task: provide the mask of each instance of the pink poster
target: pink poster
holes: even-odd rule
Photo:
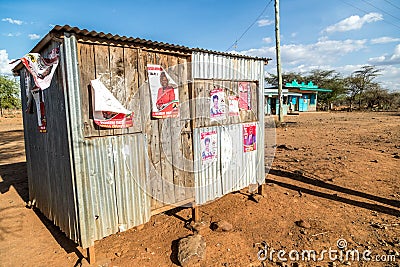
[[[255,151],[256,149],[256,124],[254,123],[250,123],[252,124],[244,124],[243,127],[243,138],[244,152],[248,152]]]
[[[250,110],[251,108],[251,91],[250,82],[240,82],[238,83],[239,95],[239,108],[243,110]]]
[[[238,116],[239,114],[239,97],[237,96],[230,96],[228,97],[229,103],[229,116]]]
[[[214,131],[205,132],[201,133],[201,144],[200,142],[201,152],[202,164],[213,162],[217,160],[217,133],[214,129]]]
[[[224,89],[220,88],[214,88],[210,93],[210,118],[215,120],[224,119],[225,117],[226,110],[226,105],[225,94]]]

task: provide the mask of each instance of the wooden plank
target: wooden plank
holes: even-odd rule
[[[147,81],[148,77],[147,72],[147,64],[156,64],[156,58],[154,53],[146,52],[139,50],[138,64],[139,82],[140,86],[139,89],[142,106],[142,122],[144,131],[147,136],[150,168],[150,180],[149,182],[151,197],[152,195],[151,204],[152,209],[161,207],[163,198],[160,158],[160,154],[158,124],[158,120],[151,119],[151,97],[149,85]]]
[[[174,178],[174,175],[172,163],[172,130],[173,120],[178,120],[175,118],[167,118],[165,119],[159,119],[159,138],[160,150],[161,170],[163,182],[163,194],[164,204],[170,204],[175,203]],[[172,62],[168,55],[160,54],[156,54],[157,58],[157,63],[161,65],[167,73],[176,78],[176,75],[173,70],[169,68],[171,66]]]
[[[109,47],[110,55],[110,87],[109,89],[116,99],[122,103],[126,99],[125,88],[125,80],[124,57],[124,51],[122,47],[111,46]],[[123,133],[123,129],[113,129],[113,135],[118,135]]]
[[[258,115],[259,103],[258,105],[259,95],[258,90],[259,90],[258,86],[256,82],[252,82],[250,83],[251,87],[251,99],[252,111],[250,120],[253,121],[257,121],[258,119]]]
[[[193,145],[192,141],[193,135],[192,133],[183,133],[181,136],[181,142],[183,151],[184,163],[184,171],[185,175],[184,178],[185,194],[187,198],[195,197],[194,196],[194,180],[193,163],[194,159],[193,150]]]
[[[93,246],[91,246],[87,248],[87,260],[90,265],[94,264],[96,260],[95,253],[95,247]]]
[[[140,83],[139,85],[138,62],[138,49],[126,48],[124,50],[125,83],[125,92],[126,96],[122,103],[127,109],[133,111],[133,127],[128,128],[123,131],[125,133],[136,133],[142,131],[141,108],[142,103],[141,101],[139,89]]]
[[[100,79],[100,81],[104,84],[106,88],[110,90],[111,88],[111,80],[110,65],[109,46],[105,45],[96,45],[95,47],[94,45],[95,70],[96,78]],[[100,127],[99,130],[99,136],[104,136],[113,135],[113,130],[111,129],[104,128]]]
[[[90,84],[91,80],[95,79],[94,50],[93,45],[78,43],[78,58],[80,74],[81,101],[82,113],[82,117],[84,125],[84,137],[93,137],[99,135],[98,126],[94,123],[93,118],[92,92]]]
[[[173,209],[177,207],[191,207],[193,206],[194,198],[190,198],[179,202],[177,202],[172,205],[166,205],[160,208],[155,209],[151,210],[151,216],[167,211]]]
[[[187,100],[188,92],[183,91],[186,89],[182,85],[186,83],[186,75],[183,75],[184,67],[179,66],[179,58],[175,56],[168,56],[169,72],[172,72],[176,83],[178,84],[179,98],[180,103],[179,108],[179,117],[175,118],[171,118],[171,141],[172,145],[171,149],[172,155],[173,177],[175,201],[176,202],[186,199],[185,192],[185,173],[183,169],[184,159],[181,140],[181,134],[182,128],[185,124],[185,116],[187,119],[189,109],[184,106],[188,104],[186,98]]]

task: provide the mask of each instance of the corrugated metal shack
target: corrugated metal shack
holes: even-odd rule
[[[56,47],[60,48],[60,61],[49,88],[43,91],[47,121],[47,133],[40,133],[37,129],[36,115],[24,113],[24,130],[29,182],[30,200],[71,239],[84,248],[93,246],[94,242],[116,232],[146,223],[152,215],[184,204],[201,205],[230,192],[255,184],[264,184],[264,131],[263,78],[265,59],[198,49],[103,33],[64,26],[56,26],[31,50],[44,56]],[[178,86],[180,106],[179,116],[175,118],[155,119],[151,117],[150,94],[146,64],[158,64],[167,70]],[[93,122],[90,81],[98,78],[128,110],[133,111],[133,127],[118,129],[100,128]],[[210,119],[210,92],[216,88],[222,88],[227,97],[239,94],[238,82],[242,82],[249,86],[248,97],[249,110],[241,110],[237,116],[227,116],[218,120]],[[256,126],[256,138],[257,148],[247,154],[243,149],[243,139],[246,122]],[[216,154],[209,163],[204,164],[201,158],[202,144],[205,135],[213,135]],[[26,109],[25,89],[29,72],[20,63],[13,71],[20,76],[23,108]]]

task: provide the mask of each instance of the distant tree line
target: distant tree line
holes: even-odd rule
[[[0,75],[0,116],[3,116],[3,110],[6,109],[20,109],[21,105],[19,93],[19,84],[16,80],[15,78],[8,76],[4,75]]]
[[[307,84],[310,80],[320,88],[332,89],[331,93],[318,93],[318,104],[320,109],[329,109],[332,107],[346,107],[351,111],[355,109],[384,110],[395,110],[400,108],[400,91],[395,92],[391,92],[387,89],[382,87],[381,84],[375,81],[376,77],[380,76],[382,71],[374,66],[366,65],[355,71],[345,78],[339,73],[334,70],[322,70],[316,69],[307,74],[303,74],[292,72],[282,74],[283,85],[291,82],[295,80],[300,83],[303,82]],[[278,83],[277,76],[269,73],[265,80],[269,84],[277,87]]]

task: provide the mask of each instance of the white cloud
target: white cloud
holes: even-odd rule
[[[4,34],[5,36],[10,37],[16,37],[21,35],[21,33],[17,32],[16,33],[12,33]]]
[[[365,48],[366,40],[351,40],[349,39],[340,41],[336,40],[330,40],[323,38],[312,44],[290,44],[281,46],[281,50],[282,62],[287,65],[299,65],[304,64],[309,65],[314,64],[318,65],[336,62],[340,57],[345,55]],[[241,51],[242,54],[261,57],[275,57],[275,46],[271,47],[263,47],[256,49],[252,49],[245,51]]]
[[[292,34],[291,32],[291,37],[293,38],[297,36],[297,32],[293,32]]]
[[[23,21],[19,20],[15,20],[11,18],[3,18],[2,21],[8,22],[12,24],[21,25],[22,25]]]
[[[381,38],[377,38],[370,40],[371,44],[381,44],[393,42],[400,42],[400,38],[386,37],[379,37]]]
[[[28,35],[31,40],[35,40],[40,38],[40,35],[36,34],[30,34]]]
[[[10,64],[8,63],[12,61],[8,58],[8,54],[6,50],[2,49],[1,51],[0,49],[0,74],[3,75],[11,75],[12,73],[11,69],[12,69],[13,66]]]
[[[268,43],[272,43],[272,41],[273,41],[271,37],[266,37],[262,39],[264,41],[262,42]]]
[[[274,22],[274,21],[266,19],[261,19],[257,21],[258,26],[260,27],[272,25]]]
[[[389,55],[386,54],[378,57],[371,58],[367,61],[371,64],[378,65],[389,65],[400,64],[400,44],[398,44],[395,48],[393,54]]]
[[[355,15],[349,17],[333,25],[329,26],[325,29],[322,31],[328,33],[339,32],[343,32],[353,30],[361,29],[364,24],[378,21],[383,20],[383,18],[382,14],[373,12],[367,14],[362,17]]]

